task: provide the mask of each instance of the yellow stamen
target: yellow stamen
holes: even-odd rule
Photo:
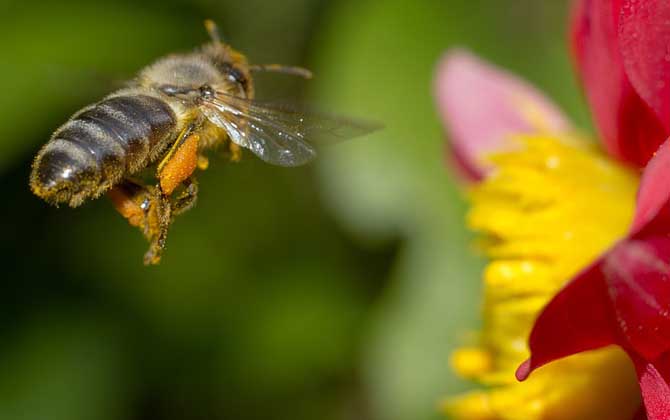
[[[541,368],[524,383],[515,381],[514,370],[528,356],[527,339],[534,320],[544,306],[568,280],[624,235],[632,218],[638,179],[637,175],[612,161],[588,143],[576,138],[556,138],[544,135],[518,137],[521,148],[492,157],[496,172],[474,188],[471,194],[472,207],[467,217],[468,225],[482,234],[481,248],[492,259],[484,273],[484,320],[478,343],[455,352],[451,363],[461,376],[477,380],[488,388],[445,400],[444,411],[456,419],[517,419],[521,420],[548,419],[630,419],[640,403],[634,371],[626,356],[618,349],[607,348],[568,358]]]

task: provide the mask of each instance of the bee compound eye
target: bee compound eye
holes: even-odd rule
[[[240,69],[233,67],[229,70],[228,77],[228,79],[232,82],[243,85],[247,85],[247,79],[243,72]]]
[[[231,68],[231,69],[228,76],[231,81],[240,83],[244,78],[242,74],[239,70],[235,68]]]

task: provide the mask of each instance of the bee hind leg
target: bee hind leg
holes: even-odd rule
[[[194,206],[197,198],[198,187],[196,182],[191,175],[198,165],[198,156],[199,135],[191,132],[191,128],[187,127],[183,132],[158,167],[157,174],[158,182],[156,186],[145,185],[140,182],[128,179],[111,189],[108,194],[119,213],[128,220],[130,224],[139,228],[150,243],[149,249],[144,256],[145,265],[159,264],[164,249],[169,228],[175,216],[181,214]],[[183,185],[183,190],[172,199],[170,197],[177,188]]]

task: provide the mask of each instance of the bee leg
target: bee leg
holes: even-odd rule
[[[144,257],[144,265],[154,265],[159,263],[164,249],[170,225],[172,221],[172,207],[168,196],[162,191],[160,184],[153,188],[152,196],[150,199],[151,204],[148,213],[145,235],[150,242],[149,248]]]
[[[159,180],[159,186],[165,197],[169,197],[181,184],[186,188],[171,202],[172,216],[178,215],[188,210],[194,206],[197,198],[198,186],[192,175],[196,168],[207,166],[206,158],[199,154],[199,145],[200,135],[186,130],[170,152],[164,159],[159,166],[157,176]]]
[[[197,168],[201,170],[206,170],[209,166],[209,160],[206,156],[201,154],[202,155],[198,155],[197,160]]]
[[[169,227],[173,220],[173,216],[184,212],[194,205],[197,194],[197,184],[189,179],[196,168],[198,163],[198,149],[200,137],[197,133],[192,132],[192,128],[186,128],[158,167],[157,173],[158,183],[151,191],[149,199],[149,209],[145,226],[145,236],[150,240],[150,246],[144,257],[144,264],[149,265],[157,264],[160,260],[163,249],[164,249]],[[174,205],[169,198],[180,184],[185,184],[186,188],[184,193],[177,198]]]
[[[133,226],[140,228],[146,235],[148,215],[151,203],[150,198],[152,194],[151,188],[133,180],[127,179],[121,183],[112,188],[107,194],[117,211]]]
[[[149,250],[145,253],[144,260],[144,265],[154,265],[159,263],[164,249],[170,225],[174,221],[174,217],[183,213],[195,206],[197,200],[198,186],[197,181],[191,177],[181,182],[185,187],[183,191],[174,198],[174,200],[170,200],[170,196],[164,192],[160,184],[153,188],[153,196],[150,200],[152,204],[150,206],[153,211],[149,213],[149,217],[150,223],[147,224],[148,228],[145,233],[150,242]]]
[[[160,186],[148,186],[132,180],[127,179],[120,184],[111,189],[108,194],[117,211],[132,225],[138,227],[150,243],[150,247],[144,258],[145,264],[157,264],[160,260],[161,254],[164,247],[171,218],[171,206],[168,198],[161,190]]]
[[[133,225],[139,228],[150,243],[149,249],[145,254],[143,262],[147,265],[157,264],[160,260],[166,242],[168,231],[174,215],[180,214],[194,206],[197,196],[197,183],[190,177],[198,165],[198,157],[199,135],[186,128],[177,141],[160,164],[157,171],[158,184],[154,186],[147,186],[135,181],[127,180],[115,187],[108,193],[118,211]],[[183,183],[186,188],[172,204],[170,197],[176,188]]]
[[[181,134],[186,137],[178,139],[178,140],[168,154],[158,166],[157,176],[161,190],[169,197],[177,187],[190,177],[198,166],[199,154],[199,146],[200,136],[196,133],[191,133],[187,131]]]
[[[190,177],[182,182],[185,188],[172,202],[172,217],[177,216],[189,210],[194,207],[197,201],[198,190],[198,184],[194,177]]]
[[[230,141],[228,147],[229,159],[233,162],[238,162],[241,160],[242,156],[242,148],[234,142]]]

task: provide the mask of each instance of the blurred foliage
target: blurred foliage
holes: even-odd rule
[[[0,250],[4,271],[0,301],[0,419],[342,419],[416,420],[436,417],[435,407],[440,396],[464,387],[448,371],[448,351],[475,327],[480,261],[470,256],[469,238],[461,223],[464,205],[443,163],[443,134],[432,103],[431,81],[434,64],[447,47],[461,43],[540,84],[581,123],[588,121],[571,74],[564,45],[565,2],[458,0],[384,1],[263,0],[75,1],[0,1],[3,94],[0,98],[0,183],[6,204],[0,210],[3,237]],[[252,160],[231,166],[217,160],[200,178],[200,205],[175,223],[161,267],[143,268],[144,240],[100,198],[77,209],[49,207],[30,194],[26,185],[32,156],[53,130],[75,111],[117,87],[154,58],[170,52],[187,50],[207,40],[201,21],[207,17],[219,21],[227,41],[256,61],[307,65],[317,73],[310,83],[282,76],[259,76],[258,93],[265,98],[307,98],[323,107],[381,122],[387,127],[375,135],[331,148],[315,166],[289,170],[271,167]]]

